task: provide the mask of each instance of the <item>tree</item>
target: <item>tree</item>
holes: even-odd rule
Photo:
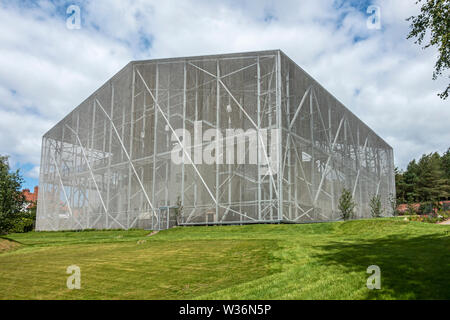
[[[390,193],[388,198],[389,202],[392,212],[393,215],[396,216],[399,214],[397,207],[397,199],[394,195],[393,193]]]
[[[407,197],[406,193],[406,189],[407,185],[406,185],[404,177],[404,173],[396,167],[394,169],[396,190],[397,200],[400,204],[406,202]],[[394,210],[396,209],[395,207]]]
[[[351,218],[353,214],[353,211],[356,206],[356,204],[353,200],[353,199],[352,195],[350,191],[344,188],[340,197],[338,205],[338,208],[341,212],[342,217],[345,221]]]
[[[441,157],[441,166],[443,173],[443,179],[442,188],[443,194],[441,195],[441,199],[450,199],[450,148],[448,148],[448,149]]]
[[[441,164],[444,175],[446,179],[450,179],[450,148],[448,148],[448,150],[442,155],[441,160]]]
[[[380,217],[382,216],[382,212],[383,212],[382,208],[381,199],[380,195],[374,195],[371,199],[369,204],[370,206],[372,217],[376,217],[374,218]]]
[[[408,17],[407,21],[411,21],[410,31],[406,39],[415,38],[415,43],[422,45],[427,34],[430,34],[429,41],[427,37],[423,50],[431,46],[436,46],[438,50],[438,58],[435,64],[433,75],[433,80],[436,80],[445,70],[450,68],[450,21],[449,17],[450,11],[450,0],[417,0],[416,3],[424,2],[421,7],[420,15]],[[450,83],[445,90],[437,95],[444,100],[449,96]]]
[[[450,198],[450,147],[441,157],[438,152],[422,155],[418,162],[412,160],[408,165],[407,169],[403,172],[396,169],[395,174],[397,200],[402,203],[409,202],[434,202]]]
[[[34,205],[30,206],[28,210],[24,212],[22,217],[23,227],[21,231],[19,232],[28,232],[33,230],[35,226],[37,210],[37,201]]]
[[[418,198],[417,191],[417,185],[419,178],[418,179],[419,168],[415,160],[415,159],[409,163],[405,172],[403,175],[405,186],[404,196],[404,200],[409,201],[414,201]]]
[[[440,156],[437,152],[426,155],[423,155],[418,164],[418,172],[417,174],[418,178],[416,186],[416,190],[418,197],[418,201],[435,201],[439,199],[444,190],[444,186],[445,182],[443,179],[443,172],[441,168],[441,161]]]
[[[7,156],[0,156],[0,233],[5,233],[13,229],[15,225],[21,218],[21,214],[24,207],[24,202],[25,200],[21,190],[23,179],[18,170],[14,172],[11,172]]]

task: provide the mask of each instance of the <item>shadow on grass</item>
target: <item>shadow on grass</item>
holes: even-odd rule
[[[8,237],[8,235],[0,235],[0,240],[3,240],[19,244],[23,244],[19,241],[15,240]]]
[[[321,263],[325,265],[341,265],[349,272],[366,272],[368,266],[373,265],[379,266],[381,270],[381,290],[367,290],[367,299],[450,299],[450,236],[443,234],[408,237],[408,235],[394,236],[351,243],[335,242],[317,247],[327,253],[313,256]],[[371,275],[366,274],[365,279]]]
[[[7,238],[2,236],[0,236],[0,253],[2,253],[14,250],[19,248],[20,246],[21,248],[21,243]]]

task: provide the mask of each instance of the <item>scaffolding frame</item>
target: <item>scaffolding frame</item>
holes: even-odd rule
[[[350,189],[357,205],[354,218],[370,218],[369,200],[372,196],[380,195],[385,215],[393,214],[388,200],[395,195],[393,149],[371,130],[303,70],[279,50],[256,52],[131,62],[43,136],[36,230],[51,230],[141,228],[160,230],[177,225],[228,224],[332,221],[341,218],[336,205],[343,188]],[[211,128],[223,132],[227,129],[256,130],[258,139],[262,131],[276,129],[277,136],[270,136],[278,147],[273,152],[260,138],[256,143],[257,164],[241,163],[225,164],[222,160],[208,165],[196,158],[196,151],[215,146],[215,159],[224,160],[229,154],[220,146],[226,138],[204,141],[202,137],[190,147],[184,146],[184,139],[174,134],[179,128],[195,134],[198,123],[205,129]],[[175,145],[181,146],[183,162],[176,165],[170,157]],[[267,162],[269,156],[276,159],[277,170],[271,170]],[[246,159],[253,156],[246,147]]]

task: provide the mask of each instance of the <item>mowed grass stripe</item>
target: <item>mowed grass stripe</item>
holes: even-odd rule
[[[112,299],[128,298],[133,299],[155,299],[189,297],[194,294],[202,294],[229,286],[236,281],[248,281],[271,273],[269,268],[271,256],[269,248],[274,247],[273,241],[267,240],[257,243],[246,240],[239,241],[233,240],[221,241],[213,240],[211,241],[191,241],[177,246],[165,241],[149,241],[142,244],[133,243],[111,243],[56,246],[52,250],[26,251],[21,255],[0,255],[0,277],[1,299],[30,297],[28,298],[62,299],[66,298],[97,299],[107,298]],[[73,264],[78,265],[82,273],[82,289],[70,291],[66,287],[66,267]],[[22,292],[28,292],[25,296]]]

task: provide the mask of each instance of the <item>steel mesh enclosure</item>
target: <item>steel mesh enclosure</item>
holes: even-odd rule
[[[395,195],[393,153],[392,148],[284,54],[278,50],[257,52],[131,62],[43,136],[36,230],[140,228],[159,230],[176,225],[225,224],[332,221],[340,218],[337,205],[342,188],[350,189],[357,204],[354,218],[370,217],[369,200],[375,195],[380,195],[385,215],[392,214],[388,198]],[[212,154],[215,160],[212,164],[204,160],[205,153]],[[200,135],[209,129],[216,130],[217,136]],[[182,158],[181,163],[173,160],[175,149]],[[176,133],[180,130],[191,134],[189,139]],[[231,141],[232,148],[222,146],[225,141]],[[262,138],[269,131],[271,137]],[[227,135],[234,130],[235,135]]]

